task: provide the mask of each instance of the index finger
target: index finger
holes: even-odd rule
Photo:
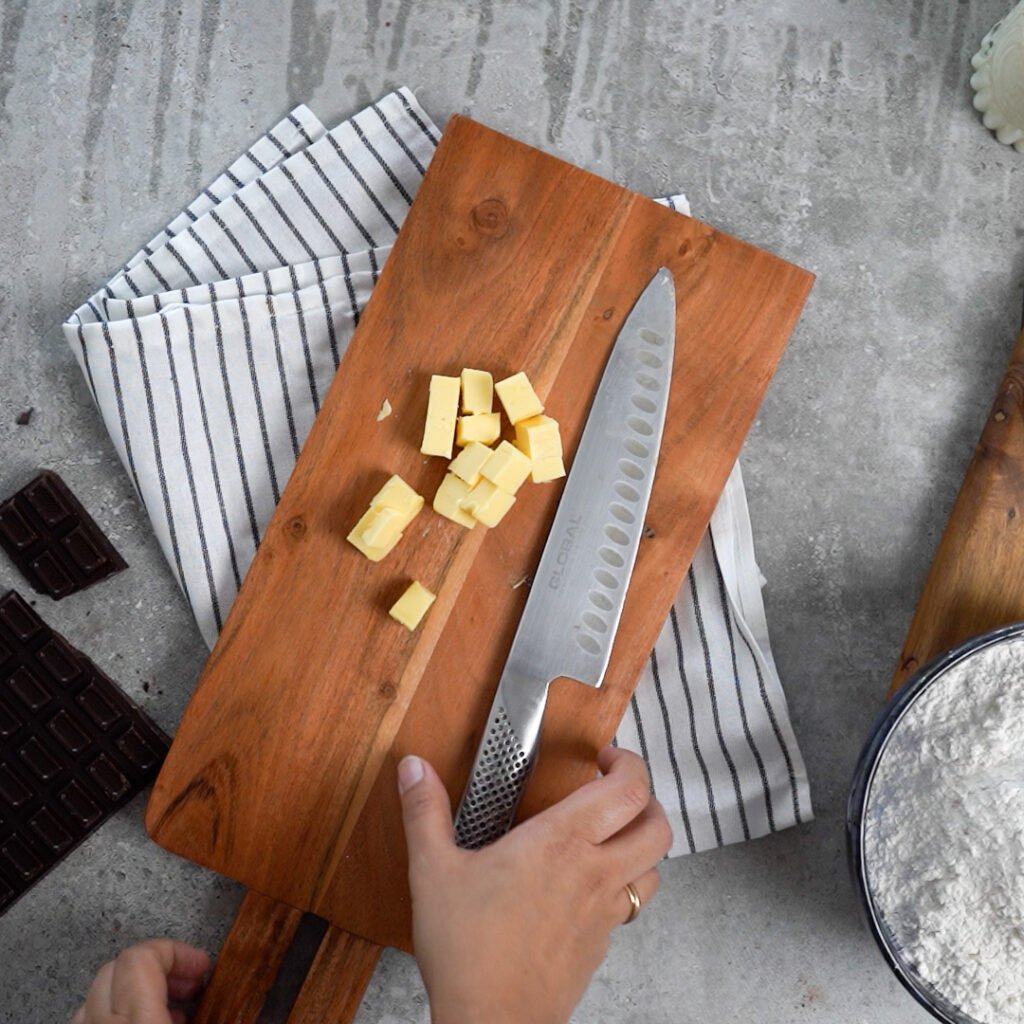
[[[650,801],[650,785],[646,765],[638,755],[620,748],[607,748],[598,756],[598,764],[604,775],[586,784],[557,804],[541,813],[596,845],[600,844],[623,829],[641,813]]]

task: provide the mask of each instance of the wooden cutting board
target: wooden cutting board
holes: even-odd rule
[[[613,339],[644,286],[661,264],[674,271],[678,299],[678,338],[668,422],[643,541],[604,687],[598,691],[563,679],[552,688],[539,764],[524,801],[526,815],[548,805],[592,776],[596,752],[610,740],[681,582],[812,283],[810,273],[463,117],[452,118],[180,727],[148,806],[147,827],[160,845],[381,945],[411,948],[405,857],[393,766],[408,751],[429,758],[458,798],[559,497],[560,485],[527,486],[499,529],[466,531],[425,509],[391,557],[372,565],[344,537],[388,475],[398,473],[429,499],[444,474],[445,462],[418,454],[429,376],[472,366],[503,376],[524,369],[562,425],[569,463]],[[420,629],[410,634],[385,613],[413,577],[439,595]],[[379,423],[376,415],[386,397],[395,412]]]
[[[970,637],[1024,619],[1024,332],[1020,333],[1007,370],[978,443],[939,546],[901,654],[890,692],[895,692],[910,675],[933,658]]]

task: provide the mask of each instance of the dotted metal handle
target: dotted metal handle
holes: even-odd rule
[[[496,711],[492,713],[473,768],[472,774],[457,815],[455,829],[457,844],[464,849],[478,849],[495,841],[507,832],[511,825],[530,771],[531,759],[520,743],[500,700]]]

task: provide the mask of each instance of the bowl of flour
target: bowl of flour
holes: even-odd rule
[[[851,791],[847,820],[850,866],[870,928],[892,969],[919,1002],[946,1024],[1024,1024],[1024,623],[979,636],[937,658],[908,681],[882,713],[863,752]]]

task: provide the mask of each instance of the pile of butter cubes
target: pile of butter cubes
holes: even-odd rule
[[[548,482],[565,476],[559,423],[544,414],[543,406],[525,373],[519,372],[495,384],[490,372],[465,368],[459,377],[432,375],[421,453],[452,460],[431,504],[435,512],[467,528],[498,525],[515,502],[517,492],[529,476],[536,483]],[[425,504],[425,499],[396,474],[371,500],[369,507],[346,538],[371,561],[380,561],[398,544],[404,532]],[[388,613],[410,630],[416,628],[436,596],[415,580]],[[492,410],[495,392],[514,431],[515,441],[501,440],[501,413]],[[456,446],[462,449],[453,459],[451,454]]]
[[[518,373],[495,384],[489,372],[465,368],[459,378],[434,375],[431,382],[422,453],[452,459],[453,444],[463,449],[452,461],[434,498],[433,508],[438,513],[469,529],[479,522],[488,527],[496,526],[515,502],[515,494],[528,476],[537,484],[565,476],[558,422],[543,415],[543,406],[525,373]],[[499,440],[501,431],[500,414],[491,410],[495,392],[515,432],[515,444],[503,439],[495,449],[489,446]]]

